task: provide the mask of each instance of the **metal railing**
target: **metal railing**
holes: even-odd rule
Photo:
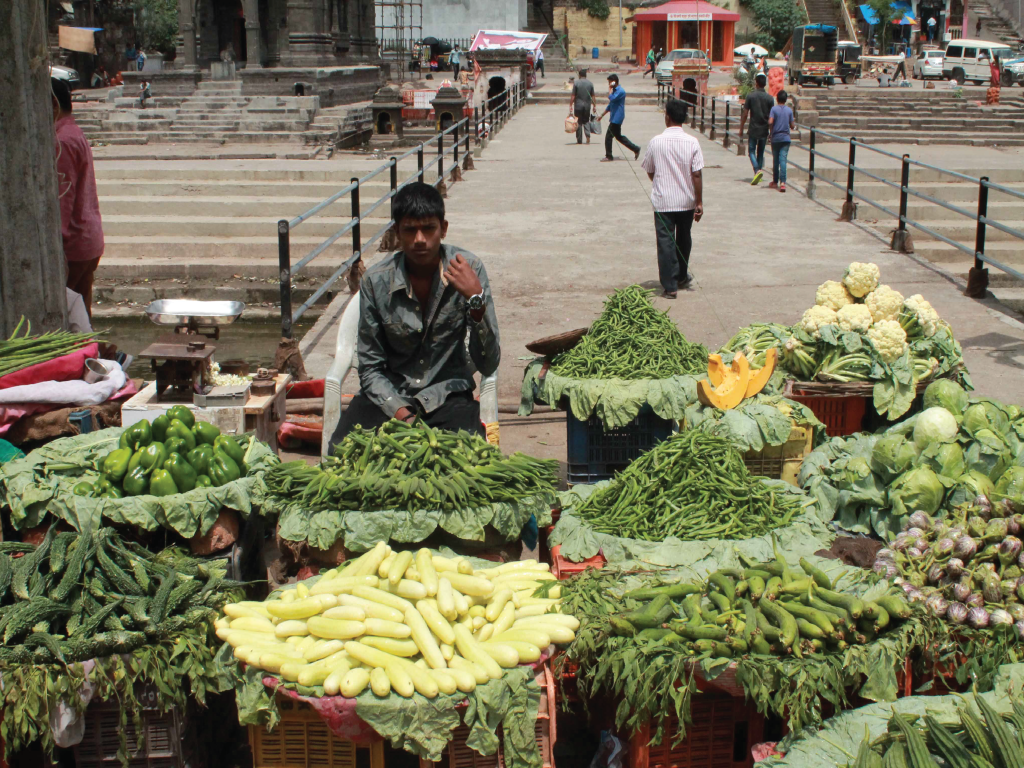
[[[986,253],[986,237],[989,226],[1024,243],[1024,231],[1000,222],[989,216],[989,192],[993,191],[1024,202],[1024,192],[992,182],[987,176],[977,177],[911,159],[909,154],[898,155],[864,142],[798,123],[799,130],[808,132],[808,141],[791,141],[790,152],[797,149],[807,152],[806,166],[794,161],[791,154],[787,164],[807,174],[807,197],[815,199],[814,186],[820,182],[842,191],[845,197],[839,219],[852,222],[856,216],[856,201],[860,201],[893,218],[896,225],[891,242],[891,249],[906,253],[913,251],[907,228],[913,228],[965,254],[974,259],[965,294],[973,298],[983,298],[988,285],[987,264],[1019,280],[1024,280],[1024,273]],[[734,143],[738,155],[747,155],[747,143],[739,134],[742,104],[694,93],[679,94],[692,101],[689,119],[692,128],[707,134],[709,139],[720,141],[726,150]],[[915,187],[910,177],[912,167],[929,171],[954,180],[978,185],[976,210],[942,200]],[[911,198],[936,206],[974,223],[974,244],[962,243],[907,215]],[[869,169],[855,164],[858,149],[898,161],[900,165],[900,183],[884,178],[879,168]],[[867,179],[899,191],[898,210],[859,191],[858,179]],[[845,184],[834,181],[815,167],[819,158],[846,170]],[[846,145],[846,157],[833,157],[817,147],[820,139]]]
[[[298,216],[279,220],[277,224],[280,280],[281,316],[282,337],[291,338],[293,325],[347,273],[383,239],[394,223],[389,213],[388,221],[367,240],[363,240],[362,223],[386,203],[390,203],[401,188],[415,181],[427,181],[427,175],[436,165],[437,171],[433,186],[444,184],[446,168],[450,171],[452,182],[461,177],[460,158],[468,158],[474,151],[484,148],[490,140],[526,102],[526,83],[516,83],[501,93],[485,100],[481,107],[474,107],[473,115],[462,119],[401,155],[392,157],[386,162],[361,177],[353,177],[348,185]],[[351,218],[346,224],[323,240],[295,263],[291,259],[291,236],[294,229],[347,196],[351,199]],[[292,279],[336,242],[347,235],[351,235],[352,253],[296,310],[292,311]],[[364,210],[360,202],[360,188],[385,173],[389,175],[389,191]],[[402,182],[398,181],[398,163],[416,156],[417,170]],[[436,155],[427,161],[427,151],[436,147]],[[466,169],[472,168],[472,162],[467,160]],[[452,165],[445,166],[450,156]]]

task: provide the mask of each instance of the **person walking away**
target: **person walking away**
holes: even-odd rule
[[[936,34],[936,28],[937,24],[936,20],[934,16],[930,16],[926,22],[927,28],[927,38],[930,43],[934,42]]]
[[[497,370],[500,360],[498,324],[484,263],[465,249],[441,243],[448,231],[443,198],[433,186],[419,182],[406,185],[393,198],[394,229],[401,249],[369,268],[361,280],[357,350],[360,393],[353,397],[330,440],[333,449],[357,424],[372,430],[393,418],[409,422],[421,417],[429,426],[452,431],[465,430],[485,437],[478,403],[473,396],[475,372],[487,377]]]
[[[617,140],[629,149],[634,152],[634,159],[639,159],[640,147],[632,142],[622,134],[621,127],[625,117],[625,105],[626,93],[619,83],[618,75],[613,74],[608,76],[609,88],[609,102],[604,112],[598,118],[599,122],[605,115],[609,115],[609,127],[605,137],[605,145],[606,155],[602,162],[613,161],[612,148],[613,139]]]
[[[587,77],[587,69],[580,69],[578,73],[579,79],[574,83],[570,98],[570,111],[577,119],[576,139],[578,144],[583,143],[584,134],[588,145],[591,140],[591,133],[590,122],[595,102],[595,91],[592,83]]]
[[[642,165],[652,182],[651,198],[654,211],[659,277],[666,298],[675,299],[680,288],[687,289],[693,281],[688,267],[692,246],[691,229],[694,222],[699,222],[703,214],[702,199],[702,171],[704,164],[701,148],[696,138],[686,133],[683,128],[687,115],[687,104],[681,100],[672,98],[667,102],[665,113],[665,131],[651,139],[645,152]]]
[[[71,91],[64,81],[51,78],[51,94],[56,136],[55,148],[63,248],[67,266],[66,287],[81,295],[90,318],[94,276],[104,249],[104,239],[95,176],[93,156],[88,142],[72,115]]]
[[[146,100],[152,98],[151,88],[148,80],[142,80],[140,84],[140,108],[145,110],[145,104]]]
[[[144,53],[140,48],[136,59],[137,71],[143,71],[146,59],[146,55]]]
[[[778,188],[780,192],[786,192],[787,166],[788,153],[791,143],[791,132],[795,127],[795,119],[792,109],[787,105],[788,95],[785,90],[780,90],[776,97],[777,104],[772,108],[769,118],[769,127],[773,158],[773,181],[769,184],[769,188]]]
[[[657,61],[656,63],[656,57],[654,49],[652,48],[647,52],[646,62],[648,70],[643,73],[643,78],[650,74],[654,80]]]
[[[461,51],[459,45],[456,45],[450,55],[449,59],[453,72],[453,80],[457,81],[458,80],[461,67]]]
[[[538,48],[536,52],[535,63],[535,70],[539,71],[542,78],[546,78],[545,72],[544,55],[542,49]]]
[[[739,130],[739,137],[742,142],[745,125],[749,116],[750,122],[748,137],[748,154],[755,174],[750,185],[758,185],[763,178],[764,156],[765,147],[768,136],[768,122],[771,110],[774,106],[774,101],[765,90],[767,78],[763,73],[758,73],[755,78],[755,90],[748,94],[742,109]]]

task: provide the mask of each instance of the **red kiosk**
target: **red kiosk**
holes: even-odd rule
[[[672,0],[667,3],[638,12],[628,19],[636,23],[635,52],[638,62],[644,61],[649,50],[661,48],[665,52],[681,48],[694,48],[707,52],[714,66],[732,66],[735,43],[735,24],[740,18],[739,14],[718,7],[702,0]]]

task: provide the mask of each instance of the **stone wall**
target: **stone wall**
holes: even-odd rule
[[[423,0],[423,36],[432,36],[440,39],[471,38],[481,29],[518,30],[527,28],[527,0]],[[377,23],[393,24],[391,9],[376,7]]]
[[[623,24],[622,37],[622,46],[619,45],[618,5],[613,6],[607,19],[601,20],[593,17],[585,10],[577,9],[571,5],[565,6],[558,6],[553,9],[553,17],[554,27],[568,35],[569,53],[576,59],[581,59],[584,55],[589,59],[593,47],[600,47],[602,58],[616,54],[623,60],[630,53],[632,46],[633,23],[624,20],[633,14],[624,4],[622,11]]]
[[[380,68],[372,66],[316,68],[283,68],[247,69],[239,71],[238,75],[242,81],[242,93],[246,96],[294,96],[296,83],[303,83],[303,97],[319,97],[319,107],[324,108],[370,100],[379,87],[384,84]]]

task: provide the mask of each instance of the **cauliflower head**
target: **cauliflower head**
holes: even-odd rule
[[[797,327],[816,338],[820,338],[820,328],[825,325],[837,324],[837,315],[836,311],[828,307],[816,305],[806,310]]]
[[[883,361],[891,364],[902,356],[908,346],[906,333],[899,323],[893,320],[881,320],[871,326],[868,332],[868,337],[871,343]]]
[[[937,312],[927,300],[919,293],[908,298],[904,302],[903,309],[915,318],[922,331],[926,337],[931,337],[938,331],[941,324],[941,320]]]
[[[866,333],[873,323],[873,315],[869,308],[863,304],[850,304],[841,308],[837,313],[838,324],[842,330]]]
[[[836,311],[850,304],[854,303],[854,300],[844,284],[840,282],[829,280],[824,283],[817,288],[815,302],[816,305],[830,308]]]
[[[863,298],[877,287],[880,281],[880,271],[877,265],[870,263],[853,262],[847,268],[844,274],[843,283],[854,298]]]
[[[880,285],[865,297],[864,302],[870,312],[874,323],[882,320],[898,320],[901,311],[904,303],[904,297],[897,291],[886,285]]]

